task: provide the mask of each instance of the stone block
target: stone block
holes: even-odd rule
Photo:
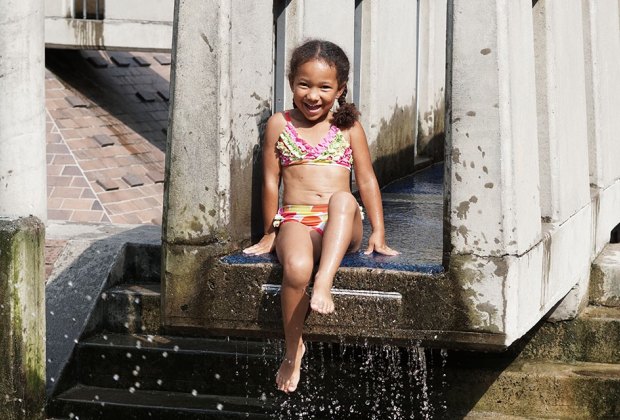
[[[593,263],[592,266],[590,281],[590,304],[620,307],[620,244],[608,244],[599,255]]]

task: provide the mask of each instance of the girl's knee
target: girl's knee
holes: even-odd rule
[[[311,277],[314,264],[311,256],[305,257],[298,256],[289,258],[282,262],[283,272],[284,270],[283,284],[290,287],[303,288],[307,286]]]
[[[329,211],[336,211],[353,212],[358,209],[358,204],[354,196],[349,192],[343,191],[334,193],[330,198],[329,203]]]

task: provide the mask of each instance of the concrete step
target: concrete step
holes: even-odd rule
[[[215,395],[206,395],[186,393],[138,390],[130,389],[112,389],[78,385],[62,393],[53,400],[49,408],[48,412],[56,416],[81,420],[116,419],[128,420],[133,419],[165,420],[224,419],[268,419],[271,408],[268,401],[245,398]]]
[[[490,364],[488,360],[484,366],[479,361],[483,358],[479,355],[458,358],[445,369],[446,376],[443,380],[452,386],[445,389],[444,398],[453,415],[457,415],[459,409],[465,414],[472,412],[491,412],[530,418],[586,419],[603,418],[620,418],[620,365],[583,362],[566,363],[535,360],[517,360],[504,365],[497,360]]]
[[[577,361],[620,364],[620,307],[587,306],[578,317],[573,320],[553,323],[549,322],[544,322],[540,324],[525,337],[514,345],[513,351],[519,352],[522,359],[540,359],[562,361]]]
[[[85,385],[121,389],[128,389],[132,387],[143,390],[172,391],[185,393],[218,394],[258,398],[273,390],[272,378],[278,366],[274,351],[275,347],[265,342],[217,339],[121,334],[100,334],[79,343],[77,351],[77,381]]]
[[[101,296],[104,314],[101,327],[105,330],[112,332],[129,333],[158,334],[161,329],[160,315],[161,285],[156,283],[145,283],[141,284],[122,284],[109,289]]]
[[[606,245],[604,249],[595,260],[592,265],[590,280],[590,304],[599,305],[620,307],[620,243]]]

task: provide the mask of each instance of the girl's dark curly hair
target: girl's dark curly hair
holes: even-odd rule
[[[299,46],[293,51],[290,62],[288,75],[289,81],[292,84],[299,67],[310,60],[317,59],[322,61],[331,66],[335,67],[337,80],[339,89],[344,85],[344,90],[342,94],[338,99],[339,106],[337,110],[333,115],[333,119],[332,123],[340,129],[349,129],[354,125],[360,114],[355,105],[356,104],[346,102],[348,76],[350,68],[349,61],[344,51],[337,45],[329,41],[314,39],[306,42]]]

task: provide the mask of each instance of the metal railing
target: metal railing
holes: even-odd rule
[[[73,0],[73,19],[96,20],[104,20],[104,6],[105,0]]]

